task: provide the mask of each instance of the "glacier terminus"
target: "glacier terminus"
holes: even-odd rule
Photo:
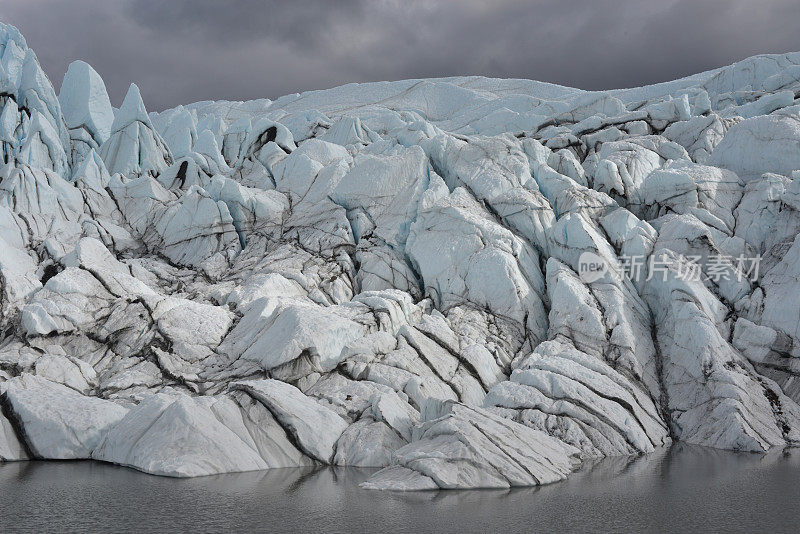
[[[163,476],[184,477],[313,465],[380,467],[363,485],[368,490],[414,490],[534,486],[563,480],[582,465],[601,457],[646,455],[677,442],[760,454],[800,444],[800,53],[762,55],[667,83],[608,91],[587,91],[535,81],[472,76],[356,84],[263,100],[198,102],[149,113],[137,86],[131,85],[120,108],[113,108],[101,77],[87,62],[73,62],[56,91],[18,29],[0,23],[0,460],[93,459]]]

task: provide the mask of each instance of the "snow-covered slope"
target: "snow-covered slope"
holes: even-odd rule
[[[190,476],[317,463],[385,467],[364,485],[370,488],[419,489],[535,485],[561,480],[587,458],[646,453],[677,440],[719,448],[761,452],[800,443],[800,221],[800,53],[758,57],[684,79],[642,88],[589,92],[539,82],[469,77],[362,84],[250,102],[200,102],[149,115],[135,84],[119,110],[112,109],[101,77],[85,62],[71,65],[58,95],[22,37],[11,25],[0,27],[0,459],[93,458],[163,475]]]

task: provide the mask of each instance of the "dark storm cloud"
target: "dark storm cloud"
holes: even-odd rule
[[[794,0],[544,0],[528,2],[517,0],[309,0],[305,1],[117,0],[0,0],[0,19],[19,26],[57,88],[70,60],[85,59],[102,74],[114,103],[118,106],[130,81],[138,82],[150,110],[211,98],[242,99],[268,97],[351,82],[469,74],[536,79],[589,89],[633,86],[672,79],[736,61],[753,54],[800,50],[800,35],[795,26],[800,17],[800,4]]]
[[[308,0],[299,2],[282,0],[242,0],[231,2],[208,0],[132,0],[124,6],[124,11],[132,20],[164,37],[166,35],[183,39],[197,37],[197,31],[210,36],[219,44],[242,46],[243,42],[266,39],[289,43],[298,48],[313,50],[325,45],[331,28],[339,28],[343,25],[352,26],[354,22],[360,21],[368,4],[368,0]]]

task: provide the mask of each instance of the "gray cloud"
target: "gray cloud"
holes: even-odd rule
[[[131,80],[139,84],[148,107],[155,110],[203,99],[252,99],[364,81],[473,74],[534,79],[589,89],[634,86],[672,79],[725,64],[756,54],[800,50],[800,34],[796,30],[800,7],[795,0],[534,0],[342,0],[270,1],[153,0],[0,0],[0,20],[19,26],[57,88],[69,62],[81,58],[92,64],[105,79],[113,102],[119,105]]]
[[[221,2],[217,0],[132,0],[124,6],[124,12],[136,23],[151,30],[157,38],[169,38],[192,39],[198,37],[197,31],[215,40],[218,44],[242,46],[249,41],[266,39],[289,43],[294,47],[305,50],[316,50],[328,44],[332,29],[353,25],[362,20],[365,11],[369,6],[367,0],[309,0],[298,2],[288,2],[284,0],[241,0],[233,2]]]

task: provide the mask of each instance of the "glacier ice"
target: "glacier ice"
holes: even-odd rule
[[[109,137],[114,119],[114,113],[103,81],[99,74],[88,64],[82,61],[75,61],[70,64],[62,82],[58,97],[66,125],[69,129],[73,152],[72,159],[74,164],[78,163],[89,149],[98,149]]]
[[[132,83],[119,110],[112,107],[101,76],[83,61],[70,65],[57,94],[20,32],[0,23],[0,460],[91,458],[177,478],[321,463],[383,468],[362,485],[371,489],[502,488],[556,482],[592,458],[648,453],[675,441],[759,453],[800,443],[800,53],[759,56],[671,83],[593,93],[534,81],[467,77],[360,84],[248,102],[206,101],[149,114],[137,86]],[[586,257],[604,270],[586,278]]]

